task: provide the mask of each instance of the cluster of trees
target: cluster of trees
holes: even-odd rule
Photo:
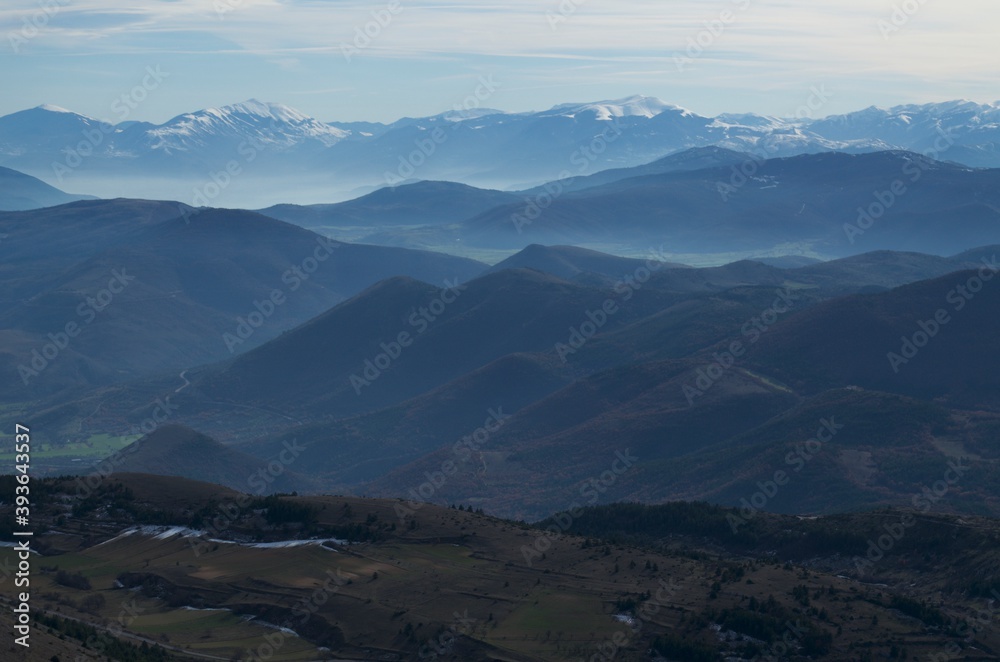
[[[708,539],[732,551],[747,552],[776,550],[783,558],[800,558],[819,553],[859,554],[864,552],[868,539],[849,526],[840,526],[829,521],[795,521],[795,531],[789,531],[787,517],[757,512],[751,518],[744,518],[738,509],[723,507],[702,502],[675,502],[661,505],[647,505],[636,503],[620,503],[587,508],[573,521],[567,533],[604,539],[615,544],[655,545],[672,536],[688,536]],[[742,524],[734,530],[731,524],[732,517],[738,517]],[[553,521],[545,520],[538,526],[548,526]]]
[[[656,547],[671,537],[682,536],[708,540],[736,553],[776,553],[780,559],[795,560],[820,555],[839,554],[850,557],[866,555],[870,541],[885,533],[884,526],[900,520],[903,511],[884,508],[873,512],[825,517],[814,520],[799,520],[788,516],[757,512],[746,518],[738,508],[728,508],[701,502],[675,502],[658,505],[620,503],[587,507],[573,520],[565,532],[581,536],[597,538],[606,543]],[[967,529],[956,530],[949,518],[929,518],[924,516],[920,527],[912,527],[895,546],[894,553],[919,553],[925,562],[931,563],[935,555],[949,554],[958,549],[978,548],[985,544],[997,544],[991,533]],[[991,577],[968,588],[971,593],[984,596],[1000,586],[1000,580]],[[535,526],[543,527],[560,524],[550,517]],[[738,517],[742,523],[735,530],[730,524],[732,517]]]
[[[916,618],[929,626],[936,627],[942,627],[948,624],[948,618],[938,609],[923,602],[904,596],[894,595],[889,606],[909,616]]]
[[[761,528],[751,521],[734,535],[727,518],[735,510],[700,502],[675,502],[667,504],[653,506],[636,503],[619,503],[585,508],[571,523],[567,532],[576,535],[597,537],[615,544],[630,542],[653,542],[672,535],[692,535],[719,538],[737,539],[750,543]],[[555,524],[554,520],[548,519],[538,523],[539,527]]]
[[[132,523],[150,525],[161,525],[177,523],[178,519],[176,514],[147,506],[138,503],[132,490],[120,483],[114,482],[105,482],[98,486],[85,497],[75,502],[72,508],[72,517],[77,518],[84,517],[101,508],[107,508],[109,512],[128,517]]]
[[[688,662],[717,662],[719,658],[719,653],[708,645],[669,634],[665,634],[655,639],[652,645],[652,649],[662,656],[671,659],[684,660]]]
[[[176,658],[162,648],[144,643],[137,645],[117,639],[87,624],[37,612],[34,617],[37,623],[47,627],[60,638],[71,638],[83,642],[83,648],[99,651],[108,658],[122,662],[170,662]]]
[[[997,597],[1000,593],[1000,576],[995,575],[990,577],[982,579],[973,579],[966,582],[965,589],[970,597],[976,598],[979,597],[988,599]],[[993,572],[1000,573],[1000,566]]]
[[[250,508],[256,510],[261,509],[265,510],[265,520],[270,524],[275,525],[297,523],[305,527],[309,527],[316,524],[318,520],[318,510],[315,506],[295,502],[291,500],[283,499],[278,495],[269,495],[269,496],[257,499],[251,502]]]
[[[72,573],[62,570],[58,570],[55,579],[56,583],[68,587],[80,590],[91,590],[91,584],[85,576],[79,573]]]
[[[786,627],[783,620],[766,614],[762,614],[738,608],[724,611],[718,619],[720,623],[724,628],[762,640],[770,644],[780,638]]]
[[[319,508],[313,505],[297,502],[276,494],[253,500],[248,508],[255,510],[264,510],[264,517],[267,523],[274,525],[297,524],[307,533],[357,542],[375,542],[385,539],[385,530],[395,530],[395,524],[380,523],[376,515],[370,513],[364,522],[354,522],[342,524],[319,523]],[[344,504],[343,517],[353,517],[349,504]]]
[[[747,608],[739,608],[727,609],[717,612],[710,610],[705,613],[707,620],[720,624],[724,628],[746,635],[770,644],[783,640],[788,630],[788,623],[796,621],[795,614],[769,595],[766,600],[750,599]],[[823,655],[830,651],[833,641],[833,634],[808,621],[803,627],[804,631],[795,633],[795,643],[803,655],[810,656]],[[801,595],[804,586],[792,591]]]

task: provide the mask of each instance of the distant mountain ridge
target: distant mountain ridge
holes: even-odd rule
[[[678,165],[657,171],[656,164],[568,180],[569,190],[560,190],[564,179],[535,190],[526,201],[505,204],[453,225],[374,234],[366,239],[372,242],[414,247],[455,245],[518,249],[532,243],[583,245],[622,245],[648,252],[651,246],[664,246],[673,253],[739,253],[749,256],[765,250],[838,257],[879,249],[953,254],[977,244],[1000,242],[1000,169],[979,169],[936,160],[906,150],[856,154],[829,152],[763,160],[746,159],[738,165],[718,165],[692,170]]]
[[[459,183],[436,181],[421,181],[397,186],[385,187],[355,199],[335,204],[298,205],[282,204],[259,210],[262,214],[307,228],[364,226],[379,228],[386,226],[416,226],[428,224],[456,223],[501,205],[516,202],[522,198],[518,195],[494,190],[485,190]]]
[[[747,113],[704,117],[675,105],[639,95],[616,100],[559,105],[546,111],[514,113],[483,109],[400,120],[389,125],[372,122],[323,122],[285,105],[254,100],[182,114],[159,125],[129,121],[116,125],[48,105],[0,117],[0,164],[56,183],[81,182],[83,188],[108,197],[123,195],[182,199],[190,197],[190,186],[234,161],[242,172],[218,192],[214,205],[249,206],[264,198],[253,182],[280,165],[283,174],[281,199],[274,191],[269,203],[318,201],[347,197],[352,190],[410,179],[446,179],[488,188],[527,188],[554,179],[643,164],[689,148],[711,146],[766,158],[827,151],[933,150],[937,157],[977,167],[1000,167],[1000,106],[962,101],[866,110],[818,119],[786,119]],[[101,180],[110,175],[128,179],[142,188],[123,190],[121,182]],[[83,140],[87,155],[71,156]]]

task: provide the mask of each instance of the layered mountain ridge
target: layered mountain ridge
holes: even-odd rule
[[[964,101],[865,110],[818,119],[779,118],[748,113],[706,117],[651,97],[635,96],[619,100],[559,105],[546,111],[513,113],[483,109],[448,112],[426,118],[405,118],[389,124],[374,122],[324,122],[284,105],[255,100],[182,114],[159,125],[133,121],[116,124],[46,105],[0,117],[0,164],[62,185],[68,182],[102,196],[122,195],[124,190],[100,179],[102,172],[130,179],[146,197],[187,198],[191,183],[205,180],[205,174],[235,161],[244,173],[218,194],[220,202],[247,206],[328,201],[370,187],[411,178],[448,179],[491,188],[523,188],[570,174],[585,175],[609,168],[635,166],[691,147],[716,146],[766,158],[824,151],[933,150],[935,156],[977,167],[1000,167],[1000,107]],[[282,167],[288,174],[281,198],[264,196],[251,185],[266,169],[262,164]],[[68,157],[83,141],[87,154],[77,162]],[[55,173],[53,163],[67,165]],[[317,199],[322,186],[327,200]]]

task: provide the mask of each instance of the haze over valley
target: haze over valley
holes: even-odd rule
[[[9,94],[0,99],[0,648],[4,660],[533,661],[1000,660],[1000,102],[994,102],[996,9],[991,3],[750,3],[514,3],[489,8],[458,3],[138,2],[125,11],[101,1],[18,3],[0,12],[8,48],[0,56]]]

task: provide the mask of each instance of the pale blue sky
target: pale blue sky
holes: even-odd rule
[[[815,114],[824,115],[868,107],[964,98],[982,102],[1000,99],[997,72],[1000,67],[1000,4],[994,0],[552,0],[507,0],[503,3],[399,0],[393,15],[388,0],[20,0],[5,0],[0,11],[0,115],[48,102],[102,119],[115,117],[110,105],[142,81],[148,66],[170,74],[128,117],[161,123],[178,113],[255,98],[285,103],[319,119],[391,121],[403,116],[431,115],[452,108],[476,90],[479,76],[492,76],[501,86],[483,105],[510,111],[541,110],[558,103],[610,99],[639,94],[655,96],[705,115],[750,111],[788,117],[809,99],[812,86],[824,86],[834,97]],[[342,47],[353,43],[356,29],[374,21],[373,10],[391,18],[366,47],[346,58]],[[704,44],[690,61],[677,63],[694,40]],[[893,5],[917,8],[911,15],[893,14]]]

